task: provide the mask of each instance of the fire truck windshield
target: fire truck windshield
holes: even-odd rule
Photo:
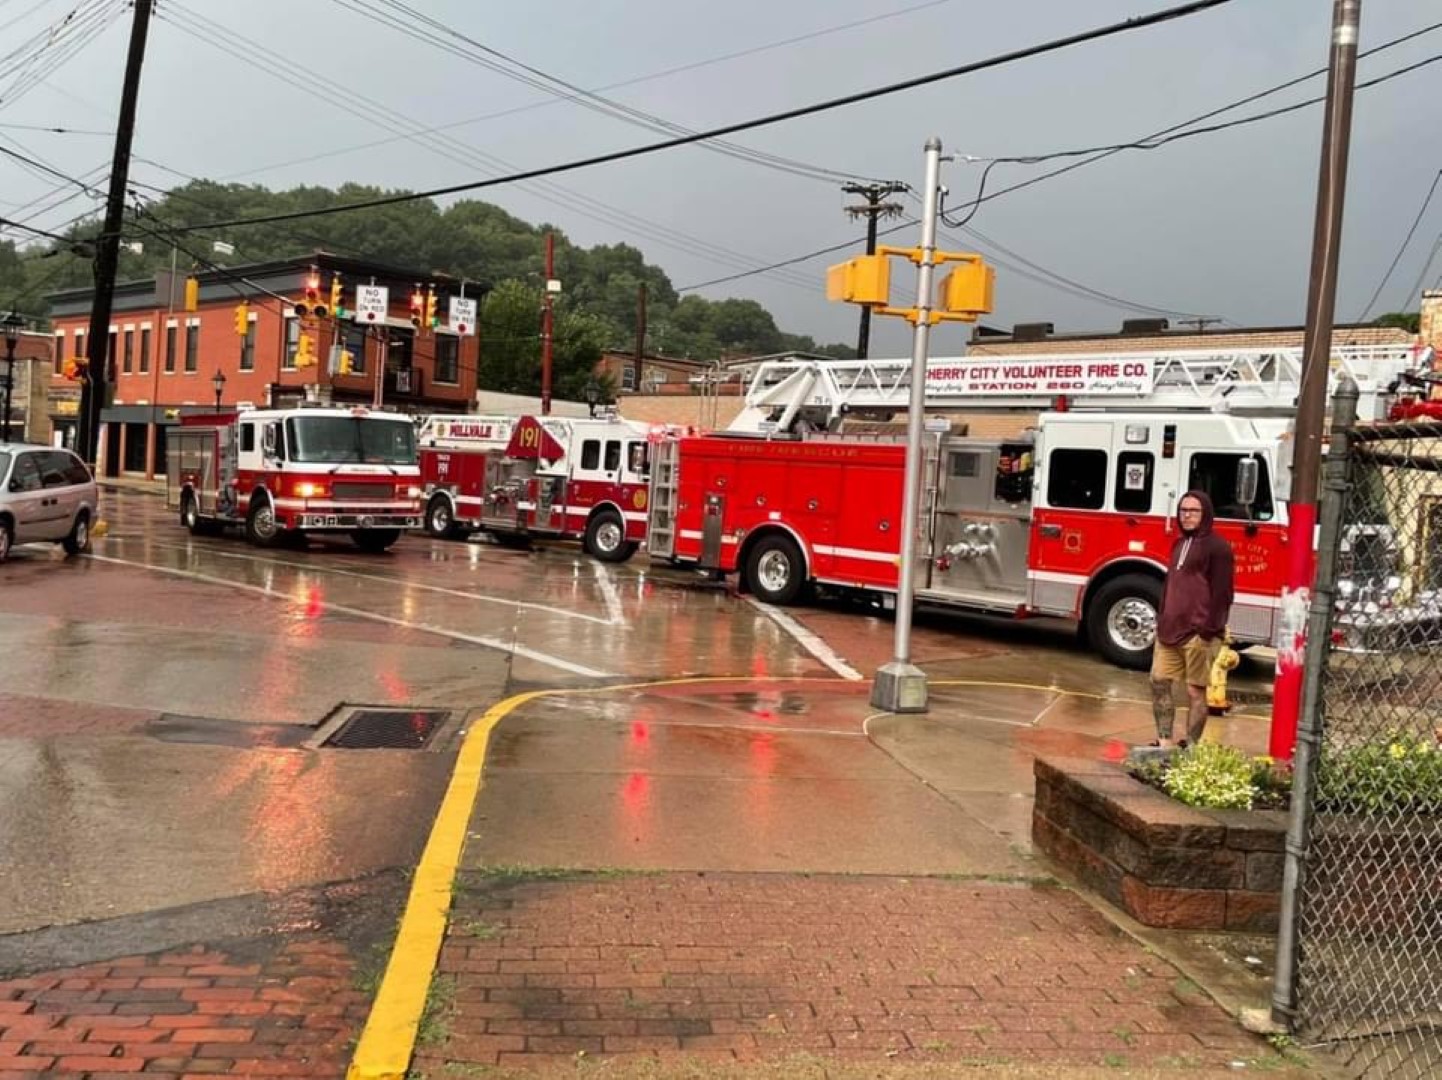
[[[310,463],[340,463],[355,462],[394,465],[411,465],[417,461],[414,427],[407,421],[349,416],[299,416],[286,420],[287,437],[292,461]]]

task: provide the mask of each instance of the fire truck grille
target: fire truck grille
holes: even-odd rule
[[[362,709],[356,711],[322,743],[323,747],[345,749],[392,749],[415,750],[424,749],[449,716],[449,712],[436,710],[384,709]]]
[[[332,499],[339,501],[349,500],[364,501],[388,501],[394,499],[394,487],[391,483],[337,482],[332,485]]]

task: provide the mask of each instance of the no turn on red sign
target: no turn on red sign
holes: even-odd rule
[[[384,325],[389,308],[387,287],[372,285],[356,285],[356,300],[355,321],[362,324],[373,325]]]
[[[476,331],[477,303],[476,299],[451,296],[449,300],[449,328],[459,335],[474,335]]]

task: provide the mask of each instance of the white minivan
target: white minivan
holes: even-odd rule
[[[36,542],[60,543],[68,555],[78,554],[90,548],[91,529],[98,513],[98,488],[88,467],[69,450],[26,444],[0,442],[0,562],[5,561],[14,545]]]

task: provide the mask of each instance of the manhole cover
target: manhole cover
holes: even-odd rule
[[[416,750],[424,748],[449,716],[449,712],[436,710],[386,709],[358,709],[320,745],[324,747],[348,749],[397,749]]]

